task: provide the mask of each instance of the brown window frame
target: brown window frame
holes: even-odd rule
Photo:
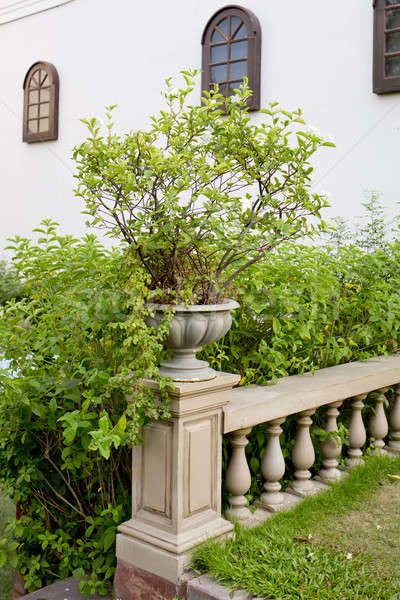
[[[383,94],[393,92],[400,91],[400,75],[392,76],[386,75],[386,59],[391,56],[400,55],[400,52],[386,53],[386,33],[391,32],[400,31],[400,27],[390,29],[386,29],[386,11],[398,8],[400,12],[400,0],[397,0],[398,4],[387,5],[385,0],[373,0],[374,16],[373,58],[373,92],[377,94]]]
[[[59,94],[59,78],[55,66],[50,63],[42,61],[38,61],[31,66],[27,72],[23,82],[24,96],[23,133],[23,141],[28,143],[37,142],[50,141],[58,139],[58,116]],[[48,129],[41,132],[39,131],[40,115],[40,109],[44,104],[48,104]],[[43,80],[35,84],[31,86],[33,77],[40,71],[45,71],[45,86],[42,85]],[[40,93],[41,88],[49,91],[49,99],[41,102]],[[29,118],[29,108],[36,105],[38,109],[37,117]],[[30,131],[29,126],[29,121],[37,121],[37,132]],[[30,92],[38,91],[38,100],[34,102],[31,101]],[[47,115],[41,118],[47,118]]]
[[[243,39],[248,41],[247,58],[247,70],[248,84],[253,92],[247,103],[249,110],[260,110],[260,89],[261,67],[261,28],[258,18],[248,9],[235,5],[229,5],[222,8],[213,15],[209,20],[204,30],[202,37],[202,90],[209,91],[211,82],[211,38],[217,24],[227,17],[235,16],[239,18],[245,23],[248,33],[248,37]],[[230,60],[230,54],[222,64],[236,62]],[[228,41],[226,44],[230,52],[232,42]],[[244,59],[238,58],[237,63]]]

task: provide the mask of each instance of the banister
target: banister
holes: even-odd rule
[[[232,391],[231,400],[223,409],[223,432],[227,433],[246,428],[289,415],[316,408],[362,394],[393,385],[400,382],[400,355],[379,357],[326,368],[317,371],[313,374],[309,373],[282,378],[275,385],[267,386],[252,385],[248,387],[237,388]]]

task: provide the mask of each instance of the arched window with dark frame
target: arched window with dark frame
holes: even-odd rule
[[[373,0],[374,12],[374,53],[373,76],[373,91],[378,94],[400,91],[400,0]]]
[[[241,7],[232,5],[223,8],[213,15],[205,27],[202,38],[202,90],[211,90],[216,82],[222,94],[227,97],[234,94],[234,90],[243,82],[243,77],[247,76],[249,87],[253,90],[253,95],[248,101],[249,110],[258,110],[260,106],[260,73],[261,51],[261,29],[257,17],[250,11]]]
[[[59,88],[59,80],[57,70],[51,63],[40,61],[32,65],[25,76],[23,87],[24,91],[23,139],[27,143],[54,140],[58,139],[58,110]]]

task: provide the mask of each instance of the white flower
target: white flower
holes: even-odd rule
[[[211,128],[208,127],[200,137],[201,141],[205,144],[209,143],[212,139],[212,132]]]
[[[310,541],[313,537],[311,533],[308,534],[308,538]]]
[[[383,529],[382,528],[382,526],[381,525],[377,525],[377,530]]]
[[[235,94],[230,97],[230,101],[236,103],[242,102],[241,101],[242,99],[240,95],[239,94]]]
[[[319,193],[319,195],[327,199],[331,196],[331,192],[327,191],[324,190]]]
[[[307,129],[307,132],[311,134],[315,135],[319,137],[321,137],[321,135],[319,131],[315,126],[311,125],[309,125]]]
[[[96,116],[95,118],[96,122],[96,125],[102,129],[102,128],[106,128],[104,122],[100,117]]]
[[[349,561],[350,560],[353,558],[353,554],[351,553],[347,553],[346,557]]]
[[[312,558],[314,555],[315,554],[311,552],[307,554],[307,558]]]

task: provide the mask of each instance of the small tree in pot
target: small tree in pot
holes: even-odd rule
[[[274,102],[261,112],[267,120],[251,119],[245,104],[251,93],[245,81],[233,97],[226,98],[216,89],[204,93],[202,105],[188,105],[188,97],[194,88],[196,72],[182,72],[184,87],[174,89],[169,79],[164,96],[167,108],[152,118],[149,129],[131,132],[123,136],[114,133],[111,106],[107,112],[107,122],[103,127],[97,119],[85,120],[90,135],[82,145],[74,150],[79,184],[76,191],[85,201],[91,225],[106,228],[110,235],[121,238],[128,244],[131,260],[140,261],[148,273],[150,287],[158,292],[161,305],[155,305],[155,322],[160,320],[165,305],[174,305],[175,315],[167,345],[182,356],[176,362],[165,363],[160,373],[184,380],[198,380],[216,376],[212,371],[195,359],[195,353],[203,345],[220,338],[229,328],[231,321],[229,311],[235,304],[225,302],[227,295],[233,295],[235,278],[250,265],[262,260],[282,242],[312,235],[323,227],[319,211],[326,205],[326,198],[310,191],[311,157],[320,146],[334,145],[314,132],[305,129],[300,110],[293,112],[284,111]]]

